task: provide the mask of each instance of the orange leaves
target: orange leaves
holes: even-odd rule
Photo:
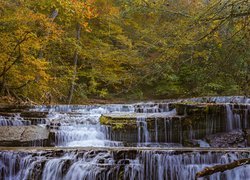
[[[30,8],[31,4],[23,4],[17,5],[14,3],[9,2],[6,6],[11,6],[11,11],[7,8],[3,8],[3,15],[0,20],[0,23],[4,23],[4,32],[0,30],[0,49],[3,50],[0,54],[0,61],[3,63],[0,63],[0,72],[3,72],[4,66],[10,68],[6,72],[7,81],[6,86],[11,89],[12,88],[14,89],[20,87],[28,82],[28,85],[19,90],[21,93],[30,97],[32,93],[35,96],[32,98],[38,98],[40,91],[47,89],[46,85],[50,78],[50,74],[47,73],[49,65],[49,62],[44,58],[40,58],[39,54],[43,48],[49,42],[59,38],[62,31],[57,24],[53,23],[48,16],[40,12],[34,11],[33,8]],[[38,78],[39,76],[39,81],[34,81]],[[25,90],[29,85],[31,87]],[[37,85],[35,88],[35,84]]]

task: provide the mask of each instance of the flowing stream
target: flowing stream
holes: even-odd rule
[[[202,120],[202,122],[195,123],[191,126],[189,121],[184,121],[189,109],[184,109],[184,115],[182,115],[168,102],[147,102],[132,104],[91,105],[81,106],[74,105],[70,106],[66,105],[48,106],[36,106],[29,108],[28,112],[15,110],[11,115],[6,116],[3,114],[0,118],[0,127],[27,127],[32,125],[40,127],[49,132],[50,144],[51,148],[36,147],[36,144],[29,148],[11,148],[7,150],[0,146],[0,179],[7,180],[91,180],[99,179],[102,180],[118,179],[139,180],[169,180],[195,179],[196,173],[208,167],[220,164],[228,164],[240,159],[250,158],[250,149],[247,147],[241,150],[219,149],[215,149],[209,150],[210,144],[206,140],[199,138],[219,132],[230,132],[236,130],[243,130],[249,128],[250,120],[249,116],[250,110],[249,99],[234,98],[233,100],[244,104],[241,106],[228,103],[228,99],[211,98],[201,101],[217,101],[223,105],[218,108],[222,108],[222,113],[218,114],[218,110],[212,113],[207,113]],[[234,180],[246,180],[250,179],[250,165],[245,165],[223,172],[216,173],[203,179],[219,180],[221,179]],[[131,124],[129,124],[127,130],[123,125],[115,126],[119,129],[112,128],[112,125],[104,125],[99,121],[102,115],[112,115],[111,117],[118,119],[117,123],[130,119]],[[185,144],[195,141],[200,148],[185,149],[190,146]],[[36,114],[36,118],[29,114]],[[198,102],[199,98],[192,101]]]

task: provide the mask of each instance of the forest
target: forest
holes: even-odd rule
[[[217,180],[250,180],[250,0],[0,0],[0,180],[198,180],[202,179]]]
[[[157,99],[225,95],[240,95],[249,96],[250,89],[250,0],[128,0],[0,0],[0,97],[5,98],[10,98],[20,101],[33,101],[39,103],[51,103],[80,104],[89,99],[121,99],[128,100]]]

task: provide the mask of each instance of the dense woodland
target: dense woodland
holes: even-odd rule
[[[152,99],[216,95],[250,95],[250,0],[244,0],[108,0],[0,0],[0,96],[5,97],[12,97],[19,100],[30,100],[40,103],[81,103],[88,99]]]

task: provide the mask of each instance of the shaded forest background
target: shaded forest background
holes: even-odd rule
[[[250,91],[250,0],[199,0],[79,0],[0,0],[0,97],[12,97],[19,100],[30,100],[41,103],[81,103],[88,99],[154,99],[199,96],[216,95],[249,95]]]

